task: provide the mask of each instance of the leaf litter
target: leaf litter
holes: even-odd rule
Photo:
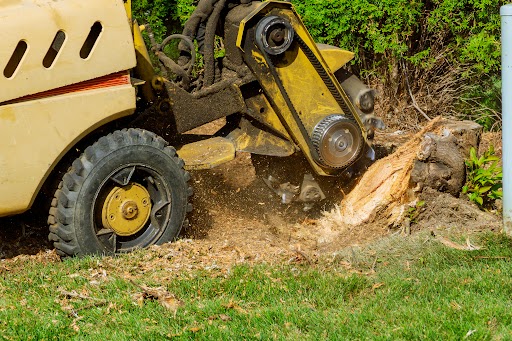
[[[103,258],[95,268],[68,274],[70,278],[85,277],[90,285],[97,286],[114,276],[123,278],[127,276],[139,282],[163,284],[175,278],[189,276],[198,270],[205,271],[213,277],[228,276],[233,266],[261,264],[277,265],[282,264],[299,264],[314,266],[323,260],[334,261],[352,271],[363,273],[351,257],[339,258],[340,250],[349,250],[359,248],[400,232],[378,222],[357,227],[349,227],[336,224],[335,214],[323,213],[333,208],[332,202],[323,204],[306,213],[300,205],[284,205],[256,174],[249,155],[241,152],[235,160],[212,170],[193,172],[191,182],[195,189],[194,210],[189,218],[191,222],[178,241],[136,252],[121,257]],[[455,230],[470,234],[475,231],[500,229],[499,219],[472,207],[467,201],[438,193],[426,193],[424,210],[417,218],[418,222],[411,227],[411,234],[424,229],[435,231]],[[61,260],[46,242],[28,252],[0,261],[0,273],[19,268],[19,264],[30,262],[50,264]],[[137,285],[140,290],[138,301],[156,300],[171,311],[177,311],[183,302],[163,288]],[[24,248],[14,251],[5,247],[4,255],[26,252]],[[375,271],[376,257],[372,257],[369,275]],[[348,189],[340,187],[339,196],[333,202],[337,202]],[[25,244],[32,244],[30,232],[25,240]],[[464,248],[478,248],[470,243],[460,246]],[[16,237],[18,245],[23,245],[24,238]]]
[[[145,285],[141,285],[130,279],[131,283],[143,291],[133,294],[132,296],[139,306],[143,306],[146,300],[155,300],[159,302],[162,306],[173,313],[174,317],[176,316],[179,307],[184,306],[184,302],[179,299],[173,294],[169,292],[163,287],[150,287]]]

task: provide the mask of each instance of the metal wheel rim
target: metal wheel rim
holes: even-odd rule
[[[114,171],[101,183],[96,192],[93,200],[92,221],[92,227],[96,237],[102,246],[109,251],[115,253],[121,253],[133,251],[135,249],[147,247],[156,243],[163,233],[170,220],[172,203],[171,200],[171,189],[161,174],[146,165],[140,164],[129,164],[118,168]],[[149,221],[145,225],[140,231],[130,236],[122,236],[118,235],[111,229],[105,228],[102,223],[102,210],[104,201],[113,188],[120,185],[119,180],[119,176],[124,174],[129,174],[128,178],[122,178],[127,183],[136,183],[146,188],[150,195],[152,207]]]

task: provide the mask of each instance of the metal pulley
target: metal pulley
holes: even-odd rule
[[[287,51],[290,47],[293,41],[294,33],[294,29],[288,20],[278,16],[267,16],[260,20],[256,28],[256,35],[255,40],[259,49],[271,55],[279,55]]]
[[[357,160],[361,153],[364,140],[359,127],[356,122],[341,115],[330,115],[319,122],[313,130],[312,139],[313,145],[318,155],[317,162],[324,166],[331,168],[342,168],[348,166]]]

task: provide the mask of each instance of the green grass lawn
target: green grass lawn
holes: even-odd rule
[[[137,257],[144,257],[143,252],[113,260],[97,258],[77,259],[49,263],[23,258],[16,261],[0,263],[0,337],[9,340],[75,339],[98,340],[156,340],[173,338],[192,339],[268,339],[408,340],[419,339],[442,340],[512,340],[512,240],[501,235],[483,234],[472,238],[484,249],[470,252],[451,249],[430,239],[400,238],[378,250],[353,252],[349,268],[346,257],[338,256],[336,260],[313,265],[300,264],[244,266],[236,267],[227,272],[217,271],[192,271],[175,274],[162,268],[154,269],[145,276],[136,273]],[[157,300],[141,296],[141,286],[162,287],[175,297],[170,299],[171,306],[167,308]]]

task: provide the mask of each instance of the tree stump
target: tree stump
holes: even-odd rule
[[[378,216],[385,217],[390,225],[400,224],[404,218],[408,208],[415,205],[417,194],[427,187],[443,192],[447,192],[455,196],[459,194],[465,181],[465,167],[464,160],[468,157],[471,146],[477,148],[482,130],[481,126],[473,122],[448,120],[438,117],[432,121],[408,141],[398,148],[396,152],[374,163],[362,177],[356,186],[343,200],[340,207],[343,223],[351,225],[357,225],[370,222]]]

